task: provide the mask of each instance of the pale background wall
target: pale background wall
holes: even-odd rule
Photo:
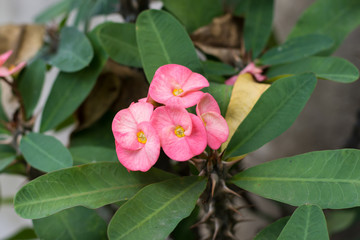
[[[328,81],[320,81],[314,93],[309,102],[300,116],[293,126],[281,136],[251,155],[246,160],[246,166],[256,165],[261,162],[314,150],[339,148],[343,146],[355,122],[355,112],[360,106],[360,83],[346,84],[339,84]],[[36,14],[40,12],[48,6],[58,0],[0,0],[0,24],[13,23],[30,23]],[[284,41],[287,35],[301,13],[313,0],[294,1],[288,0],[276,0],[274,26],[280,41]],[[20,228],[31,225],[31,221],[21,219],[16,215],[11,206],[0,206],[0,239],[3,239],[15,232]],[[360,34],[359,28],[346,39],[344,43],[335,54],[351,61],[359,67],[360,63],[359,55],[360,49],[357,45]],[[0,175],[0,189],[2,196],[7,197],[13,196],[16,191],[25,183],[25,179],[8,175]]]

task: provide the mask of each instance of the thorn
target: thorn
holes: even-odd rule
[[[244,216],[243,215],[239,210],[239,209],[232,207],[228,207],[228,209],[240,215],[240,216]]]
[[[225,232],[224,235],[232,239],[236,240],[236,237],[232,234],[234,233],[229,232],[231,231],[229,230]]]
[[[227,193],[232,194],[240,198],[242,198],[242,196],[237,193],[226,186],[224,184],[223,189],[223,191]]]
[[[211,185],[212,183],[211,190],[211,197],[213,198],[215,190],[216,184],[218,180],[218,176],[216,174],[212,173],[210,176],[211,180]]]
[[[204,169],[202,170],[201,171],[198,175],[199,176],[205,176],[206,172]]]
[[[191,229],[196,227],[200,225],[201,224],[205,223],[210,218],[214,212],[214,208],[212,204],[211,204],[209,208],[209,210],[201,219],[201,220],[190,227]]]
[[[215,227],[215,228],[212,240],[215,240],[218,233],[220,229],[220,220],[216,218],[215,221],[215,225],[214,223]]]
[[[246,155],[243,155],[239,157],[240,158],[232,161],[222,161],[223,165],[229,169],[234,165],[244,159]]]

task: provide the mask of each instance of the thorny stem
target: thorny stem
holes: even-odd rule
[[[212,150],[208,155],[201,155],[197,158],[192,159],[190,162],[196,166],[200,173],[199,175],[206,176],[208,177],[208,183],[206,189],[200,198],[203,215],[199,222],[192,227],[196,227],[200,225],[206,227],[207,230],[212,232],[212,236],[202,238],[205,239],[222,240],[235,239],[233,226],[238,222],[235,218],[235,215],[239,215],[239,206],[234,204],[234,198],[241,198],[240,195],[226,186],[226,180],[228,179],[229,173],[228,172],[231,166],[241,160],[236,160],[235,162],[230,164],[222,161],[223,154],[220,154],[216,151]],[[240,206],[241,209],[246,206]]]

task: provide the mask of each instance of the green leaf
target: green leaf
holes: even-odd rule
[[[260,232],[258,233],[254,239],[255,240],[277,240],[281,232],[288,221],[290,217],[284,217],[269,225]]]
[[[22,138],[20,144],[20,149],[26,160],[30,165],[37,169],[45,172],[49,172],[73,166],[73,160],[71,155],[67,148],[58,140],[54,137],[36,133],[30,133]]]
[[[44,11],[39,14],[35,19],[35,22],[38,23],[46,23],[64,13],[69,12],[72,10],[72,4],[73,0],[62,0],[62,1],[55,3],[57,4],[52,5]]]
[[[93,32],[89,36],[94,48],[95,55],[89,66],[82,70],[81,71],[72,73],[60,72],[56,79],[49,96],[44,108],[41,121],[40,131],[43,132],[54,128],[66,119],[76,110],[89,94],[96,82],[97,77],[99,76],[106,61],[107,57],[105,53],[101,48]]]
[[[153,168],[149,171],[145,173],[139,172],[129,172],[119,163],[101,162],[103,163],[93,163],[74,167],[46,174],[37,178],[26,185],[15,195],[15,210],[21,217],[34,219],[48,216],[64,209],[80,205],[91,208],[97,208],[115,202],[129,199],[146,185],[160,181],[173,178],[174,175]]]
[[[326,35],[333,39],[335,43],[333,47],[327,51],[323,52],[323,54],[328,55],[335,51],[348,34],[354,30],[360,23],[360,1],[356,0],[317,0],[308,8],[300,18],[288,38],[289,39],[309,34],[316,33]]]
[[[11,147],[7,145],[0,145],[0,171],[1,171],[7,167],[14,159],[15,161],[16,155],[16,154],[15,150]]]
[[[90,163],[95,162],[114,161],[118,161],[116,153],[114,148],[112,149],[107,148],[103,147],[93,146],[81,146],[77,147],[68,148],[71,153],[74,161],[74,165],[78,165]]]
[[[207,92],[213,96],[219,105],[221,111],[221,115],[224,116],[225,116],[229,103],[231,96],[233,88],[233,86],[211,82],[209,87],[203,89],[204,92]]]
[[[61,29],[60,36],[60,44],[57,50],[56,54],[49,59],[49,63],[57,67],[64,72],[73,72],[78,71],[89,65],[94,55],[94,51],[93,50],[90,42],[85,35],[74,27],[65,27]]]
[[[348,149],[335,150],[312,152],[287,158],[279,159],[256,166],[246,170],[234,176],[232,182],[238,186],[261,196],[292,205],[297,206],[308,203],[317,205],[323,208],[339,209],[360,206],[360,200],[358,196],[360,193],[360,180],[357,173],[360,171],[360,150]]]
[[[331,211],[327,212],[326,216],[327,222],[328,232],[329,230],[330,235],[336,233],[343,231],[350,227],[354,222],[357,214],[355,210],[338,210],[334,211]]]
[[[205,75],[224,75],[228,76],[235,75],[238,73],[233,67],[227,64],[221,62],[211,61],[210,60],[202,62],[204,70]]]
[[[318,206],[314,205],[303,205],[298,208],[295,211],[280,234],[277,240],[290,240],[288,239],[297,240],[328,240],[329,238],[327,230],[325,217],[322,211]]]
[[[283,44],[279,46],[273,48],[268,51],[260,58],[261,64],[266,65],[273,65],[286,63],[291,62],[308,57],[322,51],[327,49],[333,46],[334,42],[332,39],[324,35],[314,34],[310,34],[308,35],[302,36],[288,40]]]
[[[242,155],[248,153],[257,149],[278,136],[290,127],[297,117],[305,105],[315,87],[317,81],[314,75],[310,73],[298,75],[281,79],[272,84],[262,95],[256,103],[251,111],[237,129],[231,139],[227,147],[225,154],[226,157],[233,157]]]
[[[119,1],[117,0],[77,0],[72,2],[78,7],[76,17],[73,25],[77,26],[82,22],[90,21],[92,16],[99,15],[104,15],[109,14],[115,12],[117,12],[119,7],[118,8]]]
[[[210,23],[214,18],[223,14],[222,0],[199,0],[195,1],[189,0],[179,0],[175,1],[171,0],[163,0],[164,7],[172,13],[185,27],[189,33],[190,33],[199,28]]]
[[[33,229],[27,228],[23,228],[13,235],[5,239],[8,240],[18,240],[33,239],[37,239],[37,237]]]
[[[29,119],[32,115],[40,97],[45,78],[46,66],[45,62],[39,59],[31,63],[22,71],[20,76],[19,76],[17,84],[18,84],[18,89],[22,97],[22,101],[24,105],[26,114],[26,119]]]
[[[198,58],[190,38],[183,27],[181,25],[174,17],[164,11],[154,10],[148,10],[141,13],[138,17],[136,23],[136,35],[143,67],[148,81],[151,82],[156,70],[161,66],[168,64],[177,64],[185,66],[195,72],[202,73],[202,66]]]
[[[270,67],[266,74],[269,79],[274,78],[279,76],[284,75],[298,74],[306,72],[313,72],[319,78],[330,80],[343,83],[350,83],[356,81],[359,77],[359,72],[356,66],[344,59],[336,57],[311,57],[304,59],[300,60],[287,64]]]
[[[246,13],[244,28],[244,36],[245,46],[246,50],[252,52],[252,59],[256,59],[261,52],[264,48],[269,38],[271,31],[272,27],[273,9],[273,0],[251,0],[248,5],[248,9]]]
[[[6,121],[4,122],[8,121],[8,118],[4,110],[2,102],[2,89],[0,84],[0,121],[4,121]],[[1,124],[1,122],[0,123],[0,125],[2,125],[4,124]]]
[[[108,234],[110,240],[121,239],[135,240],[148,239],[150,235],[152,240],[165,239],[182,219],[190,215],[196,204],[198,197],[204,191],[206,184],[205,180],[196,176],[191,177],[177,178],[147,186],[139,192],[119,209],[113,217],[109,225]]]
[[[136,40],[135,24],[129,23],[113,23],[109,22],[102,25],[99,30],[98,35],[100,41],[105,50],[110,57],[117,62],[124,65],[136,67],[140,67],[142,66],[139,52]]]
[[[93,240],[106,239],[106,232],[107,226],[104,220],[93,210],[82,207],[75,207],[73,208],[67,209],[48,217],[43,218],[34,220],[33,221],[34,228],[37,235],[40,239],[48,240],[59,239],[70,239],[75,240],[80,239]]]

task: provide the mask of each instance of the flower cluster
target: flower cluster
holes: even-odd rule
[[[25,65],[27,63],[23,62],[21,63],[16,66],[12,66],[9,68],[3,66],[4,64],[9,58],[12,54],[12,51],[10,50],[0,55],[0,77],[8,77],[13,74],[17,72],[22,69]]]
[[[200,89],[210,86],[207,79],[201,75],[193,72],[189,69],[183,66],[174,64],[169,64],[161,67],[157,70],[151,83],[149,89],[148,97],[130,105],[129,108],[119,111],[114,118],[112,125],[112,130],[115,138],[116,150],[119,160],[128,170],[135,171],[147,171],[155,164],[159,156],[161,147],[167,156],[176,161],[186,161],[203,152],[207,145],[211,148],[215,150],[219,148],[221,144],[227,140],[229,133],[228,125],[223,117],[221,116],[219,107],[215,99],[209,93],[203,93]],[[186,108],[191,107],[196,105],[196,115],[188,112]]]

